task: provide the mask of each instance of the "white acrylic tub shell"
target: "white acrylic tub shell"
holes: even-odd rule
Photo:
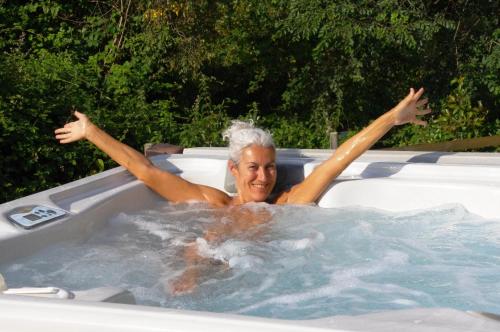
[[[335,316],[316,320],[292,321],[216,313],[201,312],[132,305],[127,290],[118,290],[111,288],[81,291],[76,298],[65,300],[27,296],[0,294],[0,331],[258,331],[500,331],[500,323],[496,315],[461,311],[448,308],[397,310],[354,316]],[[344,171],[319,200],[319,207],[363,206],[395,211],[428,208],[449,203],[461,204],[472,213],[488,218],[500,220],[500,153],[460,153],[368,151]],[[154,206],[161,198],[119,166],[114,169],[23,198],[0,205],[0,262],[4,263],[31,254],[44,247],[62,240],[86,238],[100,229],[105,221],[118,211],[131,212]],[[226,169],[227,148],[197,148],[185,150],[184,155],[156,156],[152,159],[157,165],[191,181],[225,190],[231,188]],[[293,150],[278,151],[278,161],[282,185],[286,187],[299,181],[330,155],[328,150]],[[34,203],[68,211],[67,216],[51,223],[29,230],[13,225],[6,216],[14,209]]]

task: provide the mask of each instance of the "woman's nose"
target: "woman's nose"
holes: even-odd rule
[[[262,181],[266,181],[268,179],[269,175],[268,176],[267,172],[264,167],[259,167],[258,172],[258,180]]]

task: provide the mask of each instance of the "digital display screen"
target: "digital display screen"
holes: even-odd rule
[[[24,218],[29,219],[27,220],[34,221],[40,219],[40,217],[34,214],[27,214],[29,215],[25,215]]]

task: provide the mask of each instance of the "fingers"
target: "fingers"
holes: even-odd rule
[[[421,88],[413,95],[413,100],[417,100],[416,101],[420,99],[420,98],[424,92],[424,90],[425,89]],[[413,90],[413,89],[414,88],[410,89]]]
[[[66,141],[72,138],[72,134],[70,133],[63,132],[58,134],[54,137],[59,140],[60,140],[61,143],[65,143],[62,141]]]
[[[423,98],[425,99],[419,100],[416,102],[416,107],[420,107],[426,105],[428,103],[428,99],[427,98]]]
[[[413,88],[410,88],[409,94],[401,101],[409,101],[413,99],[414,93],[415,93]]]
[[[70,126],[64,126],[63,128],[59,128],[54,131],[55,135],[55,138],[62,144],[64,144],[72,142],[75,140],[72,133],[71,128],[68,127]]]
[[[424,93],[424,89],[420,88],[417,92],[413,94],[412,99],[415,103],[415,106],[417,109],[415,113],[418,115],[424,115],[429,113],[432,111],[429,109],[422,110],[418,109],[428,104],[428,98],[420,99],[423,93]],[[412,87],[409,91],[414,92],[413,88]]]
[[[414,88],[410,88],[409,94],[406,96],[404,100],[406,100],[410,102],[412,101],[417,103],[424,92],[424,90],[425,89],[421,88],[416,92],[415,92]]]
[[[427,126],[425,125],[427,125],[427,121],[422,120],[418,119],[416,119],[411,122],[417,125]]]
[[[64,139],[59,141],[61,145],[62,144],[72,143],[74,140],[70,138],[66,138],[68,139]]]
[[[416,115],[424,115],[428,114],[432,112],[432,110],[428,108],[428,109],[421,110],[417,110],[416,113]]]
[[[88,121],[84,114],[77,111],[75,111],[74,114],[77,119],[79,120],[67,123],[61,128],[59,128],[54,131],[55,137],[61,144],[70,143],[84,138],[85,130],[86,125]]]
[[[55,136],[57,140],[58,139],[63,139],[68,138],[72,136],[72,134],[70,133],[62,132],[64,133],[60,133]]]
[[[63,128],[59,128],[54,131],[55,134],[70,134],[72,132],[72,128],[69,126],[64,126]]]
[[[56,136],[56,140],[57,138],[61,144],[65,144],[73,142],[74,140],[71,136],[67,135],[59,135],[61,136]]]

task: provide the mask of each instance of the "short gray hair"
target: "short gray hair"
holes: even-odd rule
[[[271,147],[275,149],[275,145],[270,132],[254,126],[253,121],[248,122],[237,120],[232,120],[231,126],[223,132],[223,139],[229,141],[229,157],[233,162],[238,163],[240,159],[242,150],[251,145],[256,145],[266,147]]]

